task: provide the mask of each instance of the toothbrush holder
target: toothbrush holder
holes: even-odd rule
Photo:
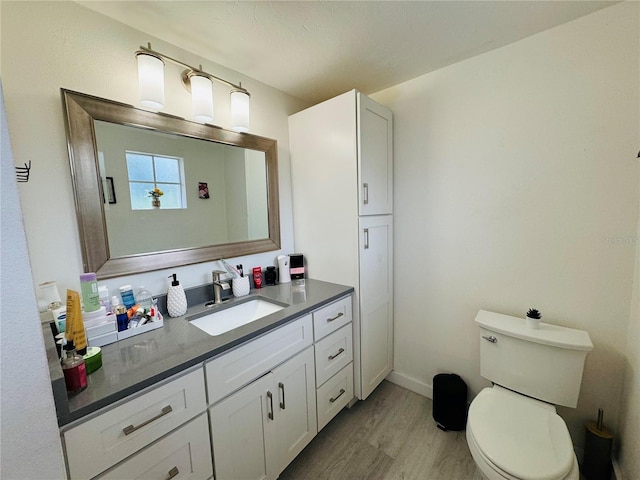
[[[232,280],[232,290],[234,297],[240,297],[248,295],[250,292],[250,282],[248,276],[241,277],[237,277]]]

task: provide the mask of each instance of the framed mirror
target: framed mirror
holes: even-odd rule
[[[178,117],[138,109],[132,106],[62,89],[62,94],[78,224],[85,271],[94,272],[102,279],[280,249],[280,233],[277,161],[277,144],[276,140],[245,133],[238,133],[213,126],[191,122]]]

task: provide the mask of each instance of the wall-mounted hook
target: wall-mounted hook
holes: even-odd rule
[[[23,167],[15,167],[17,182],[28,182],[30,173],[31,165],[31,160],[29,160],[29,164],[25,163]]]

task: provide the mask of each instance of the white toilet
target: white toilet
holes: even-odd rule
[[[466,432],[468,446],[479,469],[485,478],[491,480],[579,480],[579,470],[570,435],[563,420],[556,412],[554,404],[575,408],[577,404],[586,354],[594,348],[587,332],[543,323],[536,329],[526,328],[524,319],[480,310],[475,320],[480,326],[481,343],[480,354],[481,375],[494,383],[493,387],[483,389],[472,402],[469,409]]]

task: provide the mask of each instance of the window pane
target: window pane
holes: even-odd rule
[[[152,198],[147,195],[149,191],[153,190],[154,186],[153,183],[130,183],[131,208],[134,210],[149,209],[153,208],[151,204]]]
[[[155,157],[156,177],[156,182],[168,182],[179,183],[180,179],[179,164],[178,159],[162,157]]]
[[[128,174],[130,181],[148,181],[153,182],[153,169],[152,156],[127,152],[126,154]]]
[[[164,194],[161,198],[162,208],[186,208],[186,205],[183,206],[182,203],[181,186],[173,184],[158,184],[158,187],[162,190]]]

